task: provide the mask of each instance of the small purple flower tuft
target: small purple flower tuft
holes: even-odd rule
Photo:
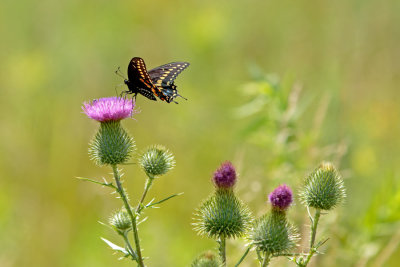
[[[269,195],[269,199],[274,209],[275,208],[276,208],[280,210],[285,210],[290,206],[293,201],[293,195],[291,189],[286,185],[284,184],[279,186]]]
[[[90,118],[100,122],[113,121],[118,121],[130,117],[134,112],[133,108],[135,107],[135,103],[131,100],[117,97],[109,97],[107,98],[101,98],[97,100],[93,100],[92,102],[84,102],[82,109],[86,115]]]
[[[235,185],[236,181],[236,172],[234,167],[230,161],[226,161],[216,170],[213,177],[213,181],[216,187],[221,188],[231,188]]]

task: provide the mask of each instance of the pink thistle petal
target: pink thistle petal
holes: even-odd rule
[[[293,201],[293,194],[291,190],[287,185],[284,184],[279,186],[269,195],[269,199],[273,207],[281,210],[285,210],[290,206]]]
[[[220,167],[215,171],[213,178],[214,185],[219,188],[231,188],[235,185],[237,178],[235,169],[231,162],[227,161],[223,163],[222,163]]]
[[[110,97],[106,98],[101,98],[97,100],[94,100],[90,102],[84,102],[82,108],[85,114],[90,118],[100,122],[113,121],[117,121],[133,116],[131,115],[137,112],[134,110],[135,104],[132,100],[116,97]]]

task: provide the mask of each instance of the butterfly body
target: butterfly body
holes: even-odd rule
[[[128,79],[125,79],[124,82],[130,90],[123,92],[127,94],[134,94],[134,98],[138,94],[140,94],[151,100],[157,101],[157,98],[168,103],[173,102],[176,97],[180,96],[177,91],[174,81],[179,74],[190,65],[186,62],[174,62],[157,67],[147,72],[146,66],[143,59],[138,57],[133,57],[128,66]]]

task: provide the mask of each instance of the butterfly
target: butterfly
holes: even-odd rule
[[[128,91],[123,91],[122,94],[134,94],[135,99],[138,93],[155,102],[158,98],[168,103],[172,102],[177,103],[174,99],[178,96],[187,99],[178,94],[174,81],[179,74],[191,64],[184,62],[174,62],[163,65],[147,71],[145,63],[143,59],[138,57],[133,57],[128,66],[128,79],[124,79],[124,83],[128,86]],[[116,73],[118,74],[118,69]]]

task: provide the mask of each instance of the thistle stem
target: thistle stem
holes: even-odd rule
[[[226,238],[223,236],[221,236],[219,242],[220,247],[219,248],[220,257],[222,262],[222,266],[226,267]]]
[[[126,234],[124,232],[123,237],[125,242],[130,252],[135,258],[136,261],[137,258],[136,253],[133,249],[128,238]]]
[[[136,209],[136,213],[139,213],[140,215],[141,207],[143,204],[145,198],[153,182],[154,178],[155,177],[149,177],[146,182],[145,189]]]
[[[117,191],[121,197],[124,203],[125,208],[127,211],[131,220],[134,238],[136,249],[137,258],[137,262],[140,267],[144,267],[143,259],[141,254],[140,243],[137,226],[136,220],[136,216],[133,215],[132,210],[127,198],[124,190],[121,184],[119,172],[117,167],[118,166],[114,164],[112,167],[114,176],[117,186]]]
[[[261,266],[264,267],[268,266],[269,263],[271,258],[270,255],[270,253],[266,252],[264,256],[264,258]]]
[[[310,245],[310,249],[314,246],[316,234],[316,232],[319,220],[321,212],[320,209],[316,209],[315,216],[314,214],[314,219],[312,221],[311,232]]]
[[[316,251],[316,249],[314,246],[316,235],[317,228],[319,220],[321,214],[321,210],[317,208],[313,219],[310,218],[312,223],[311,228],[310,246],[310,250],[308,255],[305,261],[303,266],[307,266],[311,259],[313,255]]]
[[[243,255],[240,259],[235,266],[236,267],[238,267],[243,261],[245,257],[246,257],[249,252],[251,248],[251,246],[249,246]]]

